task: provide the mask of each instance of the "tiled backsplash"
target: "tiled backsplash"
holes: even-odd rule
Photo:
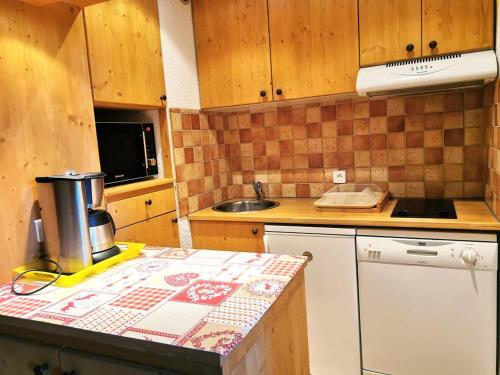
[[[266,197],[317,197],[332,186],[332,172],[336,169],[346,170],[348,182],[372,182],[391,192],[394,196],[431,197],[484,197],[485,178],[487,109],[483,104],[484,89],[413,96],[403,96],[386,99],[356,99],[268,109],[262,112],[244,112],[216,114],[173,112],[172,118],[175,159],[182,215],[228,198],[255,196],[250,182],[255,179],[264,182]]]

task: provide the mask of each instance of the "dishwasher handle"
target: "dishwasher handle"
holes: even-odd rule
[[[263,238],[264,246],[264,252],[266,253],[270,253],[269,248],[269,243],[268,245],[269,237],[267,234],[264,234]]]

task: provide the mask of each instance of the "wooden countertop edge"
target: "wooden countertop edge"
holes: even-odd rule
[[[397,200],[391,200],[382,213],[356,213],[354,218],[342,213],[331,213],[332,217],[324,216],[326,211],[318,211],[316,216],[314,212],[298,215],[295,217],[291,216],[290,212],[283,211],[279,212],[279,207],[272,213],[273,209],[259,212],[245,213],[225,213],[213,211],[210,207],[188,215],[189,221],[214,221],[267,223],[325,225],[332,225],[366,227],[437,229],[473,230],[480,231],[500,231],[500,224],[484,201],[470,201],[456,200],[458,206],[463,202],[469,202],[475,204],[484,203],[484,211],[488,213],[490,220],[458,219],[433,219],[403,218],[391,218],[389,212]],[[460,215],[465,210],[458,208],[456,212]],[[281,202],[286,201],[286,198],[275,199]],[[288,202],[289,206],[294,202]]]
[[[0,334],[31,340],[46,344],[114,358],[174,371],[178,371],[184,374],[221,374],[222,370],[220,366],[221,357],[218,353],[207,352],[189,348],[185,348],[172,345],[146,341],[125,337],[79,329],[71,327],[55,325],[50,323],[0,315]]]
[[[140,195],[146,194],[173,187],[175,180],[172,178],[160,178],[150,180],[137,182],[104,189],[104,194],[107,203],[113,202]]]
[[[305,262],[295,275],[293,279],[287,284],[282,293],[274,302],[258,322],[245,337],[243,341],[233,350],[229,356],[221,357],[221,366],[224,368],[231,368],[239,362],[245,355],[250,347],[259,339],[265,328],[275,320],[280,312],[286,307],[288,302],[291,297],[304,282],[304,270],[308,263],[309,262]]]

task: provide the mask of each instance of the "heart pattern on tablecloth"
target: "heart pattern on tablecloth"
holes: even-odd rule
[[[164,278],[166,282],[168,285],[177,287],[182,286],[188,285],[192,279],[197,279],[200,275],[197,273],[178,273],[180,274],[169,275]]]

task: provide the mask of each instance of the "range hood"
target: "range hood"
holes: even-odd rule
[[[359,96],[376,96],[392,94],[417,93],[429,92],[457,88],[481,86],[496,79],[498,71],[496,53],[492,50],[477,52],[434,56],[390,63],[383,65],[361,68],[357,77],[356,90]]]

